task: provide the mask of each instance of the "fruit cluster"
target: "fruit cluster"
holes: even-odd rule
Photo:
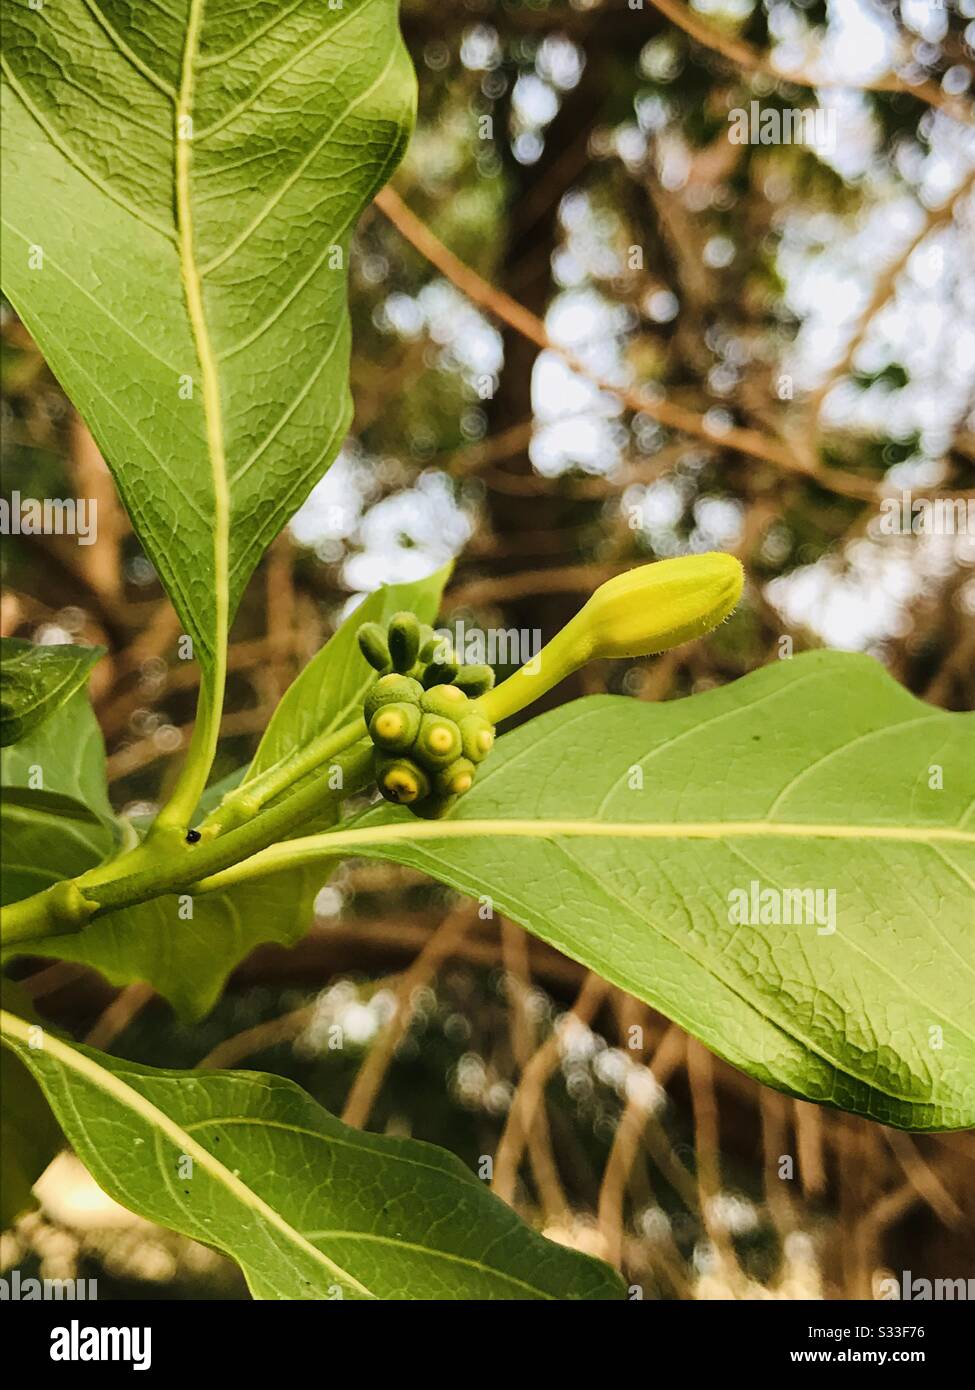
[[[366,696],[363,713],[375,748],[376,781],[383,796],[393,803],[408,805],[413,813],[424,818],[439,818],[472,786],[478,766],[493,746],[494,727],[472,702],[494,685],[491,667],[460,665],[447,643],[408,612],[395,615],[385,631],[375,623],[364,624],[357,635],[362,653],[380,674]]]

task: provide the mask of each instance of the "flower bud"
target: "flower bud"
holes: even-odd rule
[[[450,654],[447,659],[432,661],[426,668],[422,676],[422,683],[425,688],[429,689],[439,685],[447,685],[452,683],[458,674],[460,667]]]
[[[357,635],[358,644],[363,655],[369,664],[378,671],[384,671],[390,664],[390,655],[385,632],[379,624],[373,622],[369,622],[362,625],[359,629]]]
[[[417,661],[420,645],[421,631],[419,621],[413,613],[405,611],[396,614],[389,622],[386,636],[391,660],[394,667],[398,672],[407,673],[412,669]]]
[[[669,559],[641,566],[612,578],[597,589],[577,615],[537,655],[510,678],[475,701],[475,707],[493,723],[518,712],[592,658],[629,658],[659,653],[705,634],[725,619],[736,606],[743,588],[743,570],[737,558],[724,553],[710,553]]]
[[[493,688],[495,681],[495,673],[489,665],[463,665],[459,670],[454,679],[454,684],[472,698],[476,698]]]

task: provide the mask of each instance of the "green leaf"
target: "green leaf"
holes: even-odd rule
[[[372,621],[384,625],[398,610],[414,611],[423,623],[434,623],[451,566],[445,566],[424,580],[381,587],[364,600],[299,675],[280,701],[244,780],[248,782],[321,733],[333,732],[360,715],[363,699],[376,674],[359,650],[357,635],[360,625]]]
[[[410,133],[416,81],[397,27],[397,0],[344,0],[344,4],[241,5],[235,0],[187,0],[140,6],[70,0],[36,7],[4,0],[5,289],[54,371],[88,422],[111,467],[136,529],[194,642],[205,671],[222,669],[229,621],[255,562],[334,458],[349,423],[347,271],[349,241],[357,216],[394,169]]]
[[[60,708],[18,743],[0,752],[0,783],[3,797],[0,806],[0,855],[3,905],[19,900],[69,876],[80,874],[106,857],[115,843],[114,824],[106,786],[104,746],[101,732],[84,691],[79,689]]]
[[[67,645],[42,646],[22,639],[1,638],[0,646],[0,747],[6,747],[26,736],[64,704],[85,682],[92,667],[104,652],[104,648]]]
[[[241,1072],[191,1073],[159,1070],[121,1061],[48,1035],[41,1050],[27,1047],[28,1024],[4,1012],[4,1039],[36,1076],[82,1161],[109,1194],[144,1217],[222,1250],[240,1263],[254,1297],[265,1299],[529,1299],[622,1297],[622,1284],[609,1267],[534,1234],[451,1155],[423,1142],[361,1134],[332,1117],[290,1080],[268,1074]]]
[[[868,657],[820,651],[764,668],[722,689],[658,706],[617,697],[592,697],[554,711],[502,738],[472,790],[445,821],[419,822],[400,810],[376,808],[331,838],[330,852],[380,856],[421,869],[468,894],[489,896],[497,908],[564,952],[671,1017],[727,1060],[769,1086],[910,1130],[947,1130],[975,1126],[975,715],[948,713],[918,701]],[[734,920],[753,883],[775,892],[765,922]],[[808,889],[824,895],[799,911],[784,893]],[[835,931],[830,933],[829,892],[835,892]]]
[[[61,1131],[39,1085],[13,1051],[4,1048],[0,1056],[0,1229],[7,1230],[21,1215],[35,1207],[31,1189],[63,1144]],[[26,993],[8,980],[2,984],[4,1006],[16,1008],[23,1019],[36,1020]]]
[[[81,931],[27,942],[22,949],[30,954],[78,962],[93,967],[117,987],[143,980],[169,1001],[184,1019],[194,1022],[209,1012],[217,1001],[232,970],[259,945],[269,942],[292,946],[312,927],[314,898],[326,880],[332,866],[324,860],[318,865],[283,870],[237,888],[197,898],[170,894],[99,917]]]

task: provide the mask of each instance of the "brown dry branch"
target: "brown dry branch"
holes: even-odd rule
[[[535,1051],[535,1026],[530,1014],[531,975],[528,957],[526,934],[522,928],[503,918],[501,924],[502,957],[507,977],[506,982],[509,1001],[510,1032],[515,1063],[521,1075],[529,1064]],[[535,1110],[526,1136],[530,1166],[547,1225],[566,1221],[569,1216],[569,1204],[561,1184],[553,1150],[547,1111],[543,1099]]]
[[[776,66],[770,57],[739,38],[723,32],[692,12],[677,0],[650,0],[657,10],[700,45],[719,54],[735,65],[748,71],[762,73],[776,80],[808,88],[865,90],[907,94],[940,110],[962,123],[971,124],[975,119],[969,106],[945,92],[937,83],[927,80],[913,85],[893,72],[869,79],[842,78],[801,70],[784,70]]]
[[[820,466],[812,469],[807,459],[801,458],[787,445],[756,431],[737,427],[722,428],[709,424],[705,416],[632,387],[607,380],[592,370],[577,354],[553,341],[541,319],[484,279],[449,250],[409,208],[388,184],[376,197],[375,202],[398,230],[426,259],[473,302],[543,350],[556,354],[574,371],[605,392],[616,397],[635,412],[641,413],[669,428],[701,440],[714,449],[728,449],[768,464],[785,473],[810,479],[827,490],[862,501],[876,501],[878,493],[875,482],[832,468]]]
[[[109,1049],[116,1038],[128,1028],[140,1012],[153,998],[155,992],[151,986],[142,982],[134,982],[119,991],[115,998],[101,1014],[84,1039],[86,1045],[104,1050]]]
[[[874,319],[894,296],[899,280],[915,252],[932,232],[950,223],[959,204],[975,184],[975,169],[972,169],[945,204],[928,212],[919,230],[898,255],[882,272],[876,282],[871,298],[857,321],[842,357],[830,370],[826,378],[811,395],[808,404],[814,419],[818,424],[825,398],[837,382],[847,375]]]
[[[517,1174],[536,1112],[543,1103],[545,1086],[559,1063],[563,1030],[574,1023],[588,1026],[611,990],[609,984],[591,973],[586,978],[573,1006],[559,1021],[554,1030],[539,1047],[523,1069],[509,1109],[507,1119],[495,1155],[492,1190],[509,1204],[513,1204]]]
[[[392,1018],[374,1042],[357,1074],[346,1100],[341,1117],[345,1122],[362,1129],[366,1124],[398,1045],[407,1031],[414,1013],[416,992],[432,980],[443,963],[453,953],[464,936],[477,920],[476,911],[472,903],[464,902],[459,904],[446,916],[407,970],[401,976],[395,991],[395,1010]]]

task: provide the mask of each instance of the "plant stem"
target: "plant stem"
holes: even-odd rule
[[[250,820],[262,807],[302,779],[318,769],[326,762],[364,738],[367,732],[364,720],[359,718],[335,730],[321,733],[305,745],[228,793],[220,804],[202,823],[200,828],[207,838],[220,835]]]
[[[210,680],[205,679],[200,689],[195,723],[187,755],[170,798],[160,811],[149,836],[175,832],[182,836],[190,824],[192,815],[206,786],[216,751],[224,695],[225,675],[224,661],[220,660]]]
[[[89,919],[166,894],[190,890],[199,879],[216,873],[258,853],[345,798],[368,787],[373,779],[373,752],[371,743],[364,739],[334,758],[334,765],[340,774],[340,785],[323,787],[321,779],[311,780],[240,827],[194,845],[181,844],[165,854],[146,843],[108,863],[3,910],[0,937],[4,946],[80,929]]]

